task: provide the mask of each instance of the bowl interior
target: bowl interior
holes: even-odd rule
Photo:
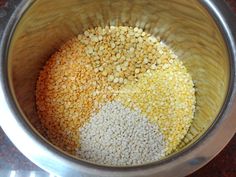
[[[69,1],[59,0],[50,1],[43,0],[33,2],[20,20],[13,35],[10,46],[8,57],[9,80],[11,84],[11,89],[19,108],[22,112],[24,117],[41,135],[46,136],[37,116],[35,102],[35,89],[37,77],[45,62],[50,56],[56,50],[66,41],[87,29],[99,26],[114,25],[133,26],[137,26],[154,35],[160,36],[161,40],[171,47],[183,62],[192,76],[196,87],[196,94],[197,104],[195,116],[193,123],[182,143],[179,146],[179,151],[198,140],[212,124],[216,118],[223,104],[227,93],[229,80],[229,58],[226,45],[222,35],[214,20],[207,12],[198,1],[194,0],[147,0],[137,0],[133,1],[125,0],[116,0],[112,1],[108,0],[67,0]]]

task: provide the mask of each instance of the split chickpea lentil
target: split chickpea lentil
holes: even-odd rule
[[[109,27],[104,28],[98,27],[88,30],[67,42],[49,59],[39,75],[36,88],[36,101],[38,113],[41,123],[45,129],[47,134],[47,138],[55,145],[71,154],[76,155],[80,146],[79,133],[83,126],[87,125],[91,117],[95,114],[99,112],[103,105],[114,100],[118,101],[132,110],[140,110],[143,115],[147,117],[149,121],[158,126],[163,137],[166,143],[166,155],[174,151],[187,132],[194,116],[195,106],[195,92],[193,82],[191,77],[182,63],[173,52],[157,38],[136,27],[135,28],[123,26],[117,27],[113,26]]]

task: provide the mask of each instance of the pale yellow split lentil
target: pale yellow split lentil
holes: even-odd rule
[[[140,109],[144,115],[148,117],[150,121],[157,123],[167,143],[167,154],[168,154],[175,150],[177,146],[185,136],[192,122],[194,116],[195,108],[195,91],[192,79],[190,75],[185,68],[180,60],[176,59],[170,63],[162,64],[159,65],[156,70],[145,73],[137,82],[132,82],[124,86],[120,91],[116,99],[120,101],[128,107],[135,109]]]

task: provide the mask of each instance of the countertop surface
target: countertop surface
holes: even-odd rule
[[[42,177],[53,176],[44,171],[35,165],[20,153],[10,141],[4,133],[0,127],[0,177]],[[233,139],[229,143],[220,154],[217,155],[214,159],[201,169],[190,175],[187,177],[236,177],[236,134]],[[226,0],[235,12],[236,14],[236,0]],[[0,17],[1,15],[1,10],[7,2],[8,1],[0,0]]]

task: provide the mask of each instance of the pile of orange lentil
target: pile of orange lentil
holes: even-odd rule
[[[143,116],[147,117],[148,121],[156,125],[159,129],[164,138],[166,145],[165,154],[167,155],[174,151],[186,134],[190,126],[194,116],[196,102],[194,85],[191,76],[182,63],[169,47],[162,43],[158,37],[155,37],[139,28],[135,27],[119,26],[107,26],[103,28],[99,27],[88,30],[67,42],[55,53],[52,55],[40,72],[36,87],[36,102],[38,114],[42,125],[46,131],[48,140],[52,143],[70,154],[79,156],[77,152],[80,147],[80,130],[89,123],[92,116],[99,112],[104,104],[114,101],[118,101],[131,110],[139,110]]]

